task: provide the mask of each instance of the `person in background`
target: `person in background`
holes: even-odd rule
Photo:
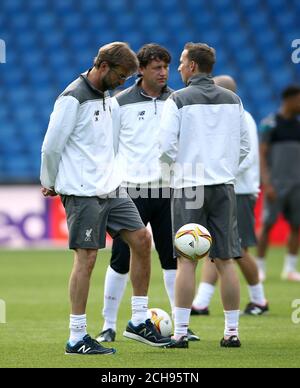
[[[249,112],[245,111],[245,116],[249,133],[250,145],[250,153],[239,166],[235,186],[235,190],[237,201],[237,212],[238,228],[242,249],[242,258],[236,261],[238,264],[247,282],[249,292],[250,302],[245,309],[243,313],[257,316],[265,313],[270,309],[265,298],[263,283],[260,283],[258,269],[254,258],[249,251],[249,247],[256,246],[255,224],[254,209],[257,197],[259,193],[260,180],[259,165],[259,152],[257,128],[254,120]],[[194,315],[209,315],[209,305],[214,292],[216,283],[218,279],[218,274],[214,265],[207,258],[202,266],[201,282],[197,293],[194,299],[191,314]],[[237,87],[233,78],[226,75],[214,77],[214,81],[217,85],[232,91],[236,93]]]
[[[282,95],[282,103],[278,112],[269,116],[262,121],[260,131],[261,135],[260,144],[261,178],[264,196],[263,219],[263,224],[260,237],[258,241],[257,258],[261,279],[265,281],[266,275],[266,257],[268,246],[269,235],[272,228],[281,212],[284,216],[290,227],[290,233],[285,260],[281,276],[284,280],[300,282],[300,274],[297,270],[299,247],[300,205],[300,121],[298,117],[300,114],[300,85],[292,85],[283,90]]]

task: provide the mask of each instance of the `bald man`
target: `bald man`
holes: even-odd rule
[[[259,279],[258,269],[255,260],[249,251],[249,247],[256,245],[256,239],[254,227],[254,207],[259,191],[259,186],[260,182],[259,175],[259,157],[257,128],[253,118],[249,113],[245,111],[246,118],[248,125],[251,150],[245,160],[241,163],[236,180],[235,189],[237,201],[238,227],[241,243],[243,257],[237,261],[248,284],[250,300],[244,311],[245,314],[257,316],[268,312],[268,304],[265,298],[263,286]],[[209,259],[206,259],[202,270],[202,277],[197,294],[193,302],[191,315],[209,315],[209,310],[208,308],[218,279],[218,275],[214,265]],[[214,81],[217,85],[230,90],[236,93],[237,87],[235,80],[231,77],[227,75],[215,76]]]

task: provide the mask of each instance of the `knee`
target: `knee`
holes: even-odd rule
[[[97,251],[89,251],[88,249],[87,253],[87,257],[86,268],[88,272],[89,273],[91,274],[94,268],[96,261],[97,255]]]
[[[152,238],[150,232],[145,228],[140,230],[137,233],[136,243],[134,245],[133,249],[135,249],[135,250],[148,255],[151,249]]]

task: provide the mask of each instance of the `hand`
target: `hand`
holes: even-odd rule
[[[48,189],[44,187],[43,188],[42,186],[41,191],[44,197],[50,197],[48,196],[54,197],[52,196],[57,196],[57,193],[53,190],[55,189]]]
[[[277,198],[277,194],[274,188],[271,184],[268,184],[264,186],[264,193],[266,197],[269,201],[274,202]]]

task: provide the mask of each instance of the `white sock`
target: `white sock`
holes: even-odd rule
[[[266,301],[264,293],[264,288],[262,283],[258,283],[257,285],[253,286],[248,286],[248,289],[251,303],[258,304],[258,305],[263,306],[266,304]]]
[[[175,339],[179,339],[180,337],[188,335],[187,334],[187,330],[189,326],[189,324],[191,309],[175,307],[174,310],[174,316],[175,314],[174,323],[175,326],[174,331],[174,335]]]
[[[224,337],[237,336],[238,336],[239,316],[240,311],[238,310],[234,310],[230,311],[224,311],[225,319],[225,324]]]
[[[116,331],[116,327],[117,317],[119,306],[125,291],[128,279],[128,274],[120,274],[115,271],[109,266],[108,266],[105,279],[104,294],[104,306],[102,312],[105,321],[104,322],[103,331],[110,328]]]
[[[176,274],[176,270],[163,270],[163,273],[165,288],[168,295],[172,313],[173,316],[173,313],[175,305],[175,286]]]
[[[203,309],[208,308],[209,305],[213,296],[215,290],[215,286],[208,283],[202,282],[201,282],[199,286],[198,291],[192,305],[196,308],[199,309]]]
[[[131,298],[132,310],[132,316],[131,321],[135,327],[147,320],[148,300],[148,296],[134,296]]]
[[[72,315],[71,313],[70,318],[70,326],[69,324],[70,331],[70,335],[69,342],[71,346],[73,346],[78,342],[82,340],[83,338],[87,333],[86,329],[87,325],[86,314],[80,315]]]
[[[266,261],[264,257],[257,257],[256,260],[257,266],[259,271],[264,272],[262,273],[266,273]]]
[[[298,256],[296,255],[288,254],[285,256],[284,267],[284,271],[285,273],[294,272],[296,271],[298,260]]]

